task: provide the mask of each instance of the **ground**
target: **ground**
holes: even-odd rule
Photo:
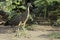
[[[47,35],[54,32],[56,32],[60,33],[60,29],[58,28],[54,28],[50,26],[46,26],[36,25],[32,25],[34,26],[34,30],[29,30],[27,34],[31,34],[27,36],[30,36],[28,37],[20,37],[18,38],[14,36],[15,34],[14,32],[13,34],[12,28],[11,28],[8,26],[6,26],[0,25],[0,40],[60,40],[59,38],[51,38]]]

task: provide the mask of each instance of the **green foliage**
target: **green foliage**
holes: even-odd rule
[[[58,18],[57,21],[58,24],[60,24],[60,18]]]
[[[12,0],[14,1],[10,0],[7,0],[3,2],[0,2],[0,5],[1,9],[7,12],[11,12],[12,10],[13,9],[17,7],[15,6],[22,8],[22,9],[26,9],[25,8],[24,6],[17,6],[18,5],[22,5],[19,3],[23,1],[21,0]],[[15,5],[11,4],[14,3],[15,3]]]
[[[60,33],[54,33],[56,32],[49,34],[49,37],[52,38],[60,38]]]
[[[22,0],[5,0],[7,1],[0,2],[0,10],[2,10],[6,12],[8,12],[9,16],[8,18],[10,18],[14,15],[17,13],[12,11],[14,10],[12,9],[16,9],[17,6],[18,10],[20,8],[24,10],[26,9],[26,7],[22,5],[21,4]],[[13,5],[13,3],[14,3],[14,4]],[[18,7],[18,5],[19,5],[19,6]]]
[[[45,5],[49,3],[45,0],[37,0],[34,2],[35,6],[39,6],[37,7],[42,6],[47,6]]]
[[[12,0],[7,0],[3,2],[0,2],[0,3],[2,3],[2,4],[0,4],[1,10],[4,10],[4,11],[9,12],[12,10],[12,5],[11,4],[12,4]],[[8,5],[8,4],[10,4]],[[3,4],[3,5],[2,5]]]
[[[60,11],[59,13],[60,9],[60,0],[33,0],[35,1],[31,0],[32,4],[32,5],[36,6],[31,9],[32,10],[33,10],[33,12],[31,11],[30,13],[35,14],[35,17],[40,16],[44,17],[45,19],[48,15],[49,17],[49,14],[58,15],[60,15]],[[17,13],[23,13],[24,11],[22,10],[26,10],[26,9],[25,5],[26,7],[25,1],[27,0],[8,0],[0,2],[0,10],[2,10],[6,12],[8,12],[9,16],[8,18],[10,18],[14,15],[19,14]],[[13,9],[14,9],[14,10],[13,11]],[[19,11],[20,11],[21,12],[19,12]],[[33,16],[33,15],[32,14],[32,16]]]
[[[58,14],[60,9],[59,5],[60,6],[60,1],[59,0],[36,0],[36,1],[34,1],[34,5],[38,8],[38,10],[41,10],[39,11],[40,12],[42,11],[45,16],[46,16],[47,14],[46,14],[48,12],[48,14],[51,13],[55,14],[56,11],[56,14]],[[37,9],[36,10],[37,10]],[[39,15],[39,14],[38,14]]]

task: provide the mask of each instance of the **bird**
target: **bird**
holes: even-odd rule
[[[23,25],[22,28],[25,32],[25,25],[29,18],[29,14],[30,14],[29,8],[32,7],[31,3],[27,3],[27,8],[25,12],[21,14],[16,15],[18,16],[14,16],[9,20],[5,22],[7,23],[3,24],[6,26],[11,25],[9,26],[13,27],[17,26],[17,36],[19,36],[18,32],[19,34],[19,29],[21,25]]]

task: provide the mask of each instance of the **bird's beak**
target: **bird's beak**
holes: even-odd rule
[[[32,4],[31,7],[33,7]]]
[[[29,5],[31,7],[33,7],[31,3],[26,4]]]

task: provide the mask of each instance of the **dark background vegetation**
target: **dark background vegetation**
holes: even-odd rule
[[[56,25],[60,25],[60,0],[0,0],[0,10],[5,11],[3,12],[7,12],[5,13],[9,15],[7,18],[7,20],[8,20],[17,15],[21,13],[21,14],[24,13],[27,7],[27,3],[31,3],[32,5],[32,7],[30,9],[30,16],[33,20],[34,21],[28,20],[29,23],[38,23],[38,25],[41,20],[46,20],[47,22],[47,19],[50,23],[52,25],[53,24],[54,25],[58,24]]]

